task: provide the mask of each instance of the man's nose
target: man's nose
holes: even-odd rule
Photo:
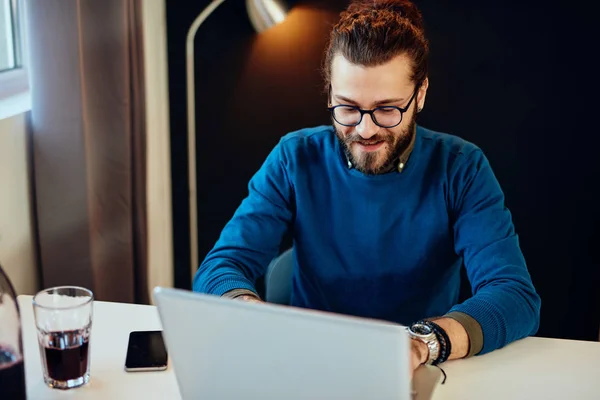
[[[362,120],[360,124],[356,126],[356,132],[364,139],[368,139],[372,137],[377,134],[379,130],[379,126],[374,123],[372,115],[364,114]]]

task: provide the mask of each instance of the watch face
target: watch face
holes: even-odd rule
[[[427,325],[416,323],[418,324],[413,324],[410,329],[414,333],[418,335],[428,335],[432,333],[433,332],[432,328]]]

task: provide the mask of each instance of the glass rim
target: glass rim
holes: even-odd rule
[[[94,295],[92,291],[84,287],[76,286],[64,285],[66,286],[59,286],[47,288],[39,291],[33,296],[32,303],[34,307],[38,307],[43,309],[52,310],[66,310],[78,308],[87,305],[94,300]],[[36,298],[41,294],[50,292],[51,291],[58,290],[60,289],[74,289],[83,291],[89,293],[89,299],[83,303],[75,305],[70,305],[61,307],[53,306],[47,306],[43,305],[36,301]]]

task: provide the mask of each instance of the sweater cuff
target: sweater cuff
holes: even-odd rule
[[[260,300],[259,296],[254,292],[250,290],[241,288],[243,289],[234,289],[224,293],[222,296],[227,298],[234,299],[241,296],[246,295],[248,295],[256,298]]]
[[[468,335],[469,339],[469,350],[467,356],[464,358],[468,358],[479,353],[483,347],[483,332],[480,324],[474,318],[469,315],[462,312],[452,311],[445,315],[445,317],[451,318],[460,323],[464,328]]]
[[[235,289],[245,289],[250,291],[256,294],[254,286],[250,281],[236,277],[231,278],[227,277],[218,281],[214,283],[206,289],[206,293],[221,296],[226,293]]]

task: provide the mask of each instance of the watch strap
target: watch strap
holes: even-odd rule
[[[437,365],[447,361],[451,353],[451,343],[448,335],[445,330],[433,321],[427,321],[432,328],[440,343],[440,352],[437,359],[434,361],[433,365]]]

